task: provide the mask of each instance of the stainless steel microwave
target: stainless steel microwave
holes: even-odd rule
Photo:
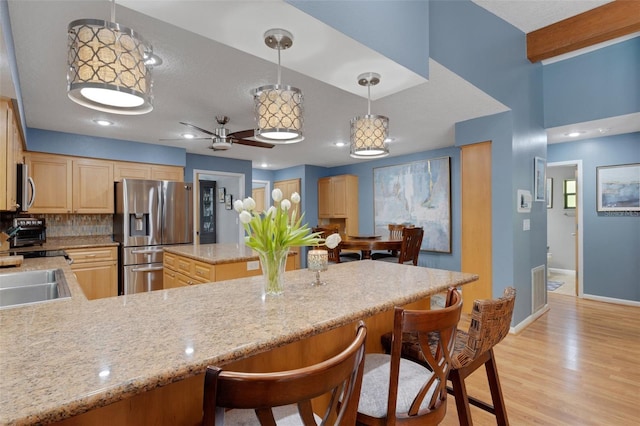
[[[35,183],[29,175],[29,169],[27,164],[17,164],[17,175],[16,179],[17,183],[17,211],[27,212],[32,205],[35,199],[36,193]]]

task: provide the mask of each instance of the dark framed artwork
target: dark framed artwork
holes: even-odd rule
[[[611,212],[612,211],[640,211],[640,163],[632,164],[596,167],[597,211]]]
[[[230,210],[233,208],[232,203],[233,205],[232,195],[230,194],[226,194],[225,197],[225,208],[226,210]]]
[[[545,202],[546,165],[546,160],[541,157],[534,157],[534,201],[538,201]]]
[[[225,201],[226,189],[223,187],[219,187],[218,190],[218,202],[221,203],[225,203]]]
[[[424,235],[421,250],[447,253],[451,253],[451,185],[450,156],[418,161],[405,164],[374,168],[374,235],[386,235],[388,231],[388,225],[394,223],[407,223],[424,228]]]

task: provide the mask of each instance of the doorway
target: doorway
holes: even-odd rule
[[[547,252],[548,290],[556,293],[582,297],[583,292],[582,231],[582,214],[583,210],[582,195],[582,167],[581,160],[547,163],[547,183],[551,188],[551,202],[547,202]]]
[[[270,185],[270,181],[262,180],[252,180],[252,197],[256,203],[256,211],[260,213],[267,210],[270,205],[271,196]]]
[[[200,195],[200,181],[215,181],[216,188],[212,205],[214,211],[216,235],[216,243],[227,243],[240,244],[244,239],[244,230],[239,221],[238,214],[232,207],[234,200],[245,198],[245,175],[240,173],[234,173],[194,169],[193,173],[194,191],[193,197],[194,203],[193,209],[194,213],[194,237],[193,239],[196,244],[206,244],[206,238],[201,240],[200,230],[203,221],[201,217]]]

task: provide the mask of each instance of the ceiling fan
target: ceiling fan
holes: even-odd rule
[[[253,129],[231,132],[224,126],[229,122],[229,116],[216,116],[216,120],[219,125],[220,126],[213,131],[207,130],[186,122],[179,122],[181,124],[206,134],[211,135],[211,137],[193,138],[193,140],[212,140],[212,145],[209,147],[215,151],[221,151],[228,150],[234,144],[265,148],[274,148],[274,144],[247,139],[254,136],[254,131]]]

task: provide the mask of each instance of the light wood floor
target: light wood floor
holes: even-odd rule
[[[510,424],[516,426],[522,425],[621,426],[640,424],[640,308],[585,300],[566,295],[549,293],[549,311],[517,335],[508,335],[495,349],[497,364]],[[466,381],[469,394],[490,400],[484,369],[479,369]],[[475,426],[496,425],[495,417],[473,406],[471,411]],[[458,425],[454,399],[449,396],[447,414],[442,426]]]

